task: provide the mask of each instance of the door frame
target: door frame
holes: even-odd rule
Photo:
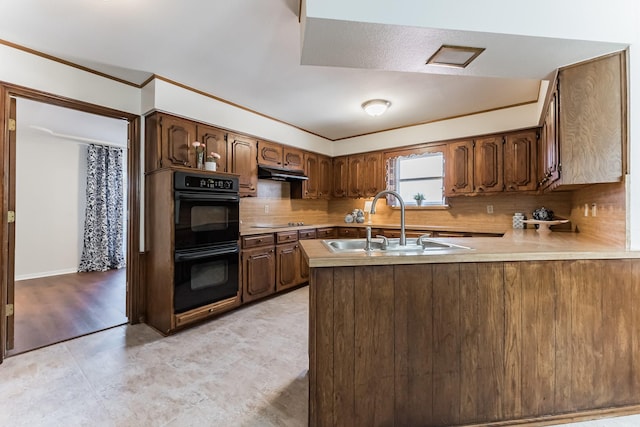
[[[7,214],[11,190],[10,185],[15,185],[15,176],[10,176],[9,151],[10,146],[8,123],[11,97],[24,98],[40,102],[112,118],[128,120],[127,181],[128,226],[127,233],[126,313],[130,325],[144,320],[144,295],[141,277],[140,230],[140,195],[141,169],[140,165],[141,133],[141,117],[138,115],[61,96],[0,81],[0,99],[2,103],[0,110],[0,152],[2,156],[0,167],[3,179],[0,188],[0,201],[2,209],[0,224],[0,271],[7,272],[9,256],[9,230]],[[0,278],[0,364],[6,353],[7,327],[6,306],[8,286],[8,275],[4,272]]]

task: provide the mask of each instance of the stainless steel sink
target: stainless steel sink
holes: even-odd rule
[[[414,243],[408,243],[404,245],[399,245],[399,239],[388,239],[388,244],[385,244],[383,239],[375,238],[371,240],[371,252],[382,253],[426,254],[447,250],[470,250],[471,248],[459,245],[427,239],[422,239],[422,244]],[[327,240],[323,240],[323,244],[331,251],[335,253],[352,253],[365,252],[366,239],[331,239]]]

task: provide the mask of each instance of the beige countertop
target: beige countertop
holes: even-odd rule
[[[606,259],[640,258],[640,251],[629,251],[622,247],[614,247],[582,236],[578,233],[562,232],[539,233],[533,229],[524,230],[507,230],[503,237],[476,237],[436,238],[432,240],[451,243],[472,248],[471,250],[457,249],[438,250],[425,255],[415,255],[387,252],[334,253],[319,240],[304,240],[300,241],[304,254],[308,258],[310,267],[354,266],[433,263],[522,261],[547,260]]]
[[[240,231],[241,236],[245,236],[284,231],[312,229],[328,227],[337,227],[366,228],[368,225],[375,229],[401,229],[397,223],[391,224],[344,223],[314,223],[312,224],[306,224],[302,226],[290,226],[282,224],[264,225],[253,224],[249,225],[242,225]],[[410,224],[406,224],[405,229],[410,230],[441,231],[460,232],[489,233],[505,233],[504,229],[499,227],[489,225],[481,229],[475,227],[471,231],[469,227],[448,225],[444,226],[423,224],[419,225]]]

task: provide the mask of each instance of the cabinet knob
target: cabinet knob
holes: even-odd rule
[[[453,193],[457,192],[456,191],[456,188],[452,188],[451,191]]]
[[[484,189],[483,187],[478,187],[477,190],[481,192],[485,190]]]

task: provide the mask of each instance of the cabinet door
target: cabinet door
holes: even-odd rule
[[[318,198],[319,171],[318,164],[318,157],[316,153],[305,152],[304,155],[304,162],[305,166],[304,170],[306,175],[308,176],[308,180],[303,182],[303,198],[308,199],[314,199]]]
[[[363,183],[365,172],[365,155],[354,155],[352,156],[348,156],[347,174],[348,178],[347,196],[355,198],[362,197],[364,196],[364,181]]]
[[[332,172],[333,180],[332,178],[333,197],[338,198],[342,198],[347,197],[348,177],[348,156],[341,156],[333,158],[332,163]]]
[[[619,182],[623,179],[625,166],[626,112],[626,74],[625,51],[617,54],[603,57],[574,66],[561,69],[558,75],[558,107],[560,160],[562,165],[560,184],[567,186],[601,183]]]
[[[474,140],[474,191],[477,193],[500,192],[504,190],[503,169],[503,152],[504,136],[491,136]]]
[[[276,266],[275,251],[273,246],[266,246],[242,251],[242,270],[243,292],[243,301],[245,302],[257,299],[271,294],[275,292],[275,278]]]
[[[332,161],[330,157],[322,155],[318,155],[318,198],[323,199],[328,199],[331,197],[332,181]]]
[[[338,227],[337,234],[338,238],[355,238],[364,237],[364,228],[354,227]]]
[[[300,171],[304,170],[304,156],[306,153],[301,150],[291,147],[284,146],[284,150],[283,159],[283,165],[285,169]]]
[[[177,166],[191,167],[192,168],[196,167],[195,150],[191,145],[196,139],[196,123],[184,119],[166,115],[159,115],[159,122],[162,153],[160,162],[162,167]]]
[[[204,144],[206,147],[206,154],[213,152],[218,153],[221,157],[216,160],[217,166],[217,171],[223,172],[227,172],[227,133],[223,130],[212,127],[201,125],[197,125],[197,140]]]
[[[276,246],[276,254],[277,258],[276,269],[276,291],[278,291],[298,285],[300,282],[300,252],[298,242]]]
[[[559,143],[557,123],[558,115],[557,96],[557,92],[554,92],[547,110],[542,130],[542,136],[540,146],[540,158],[538,176],[539,185],[542,190],[557,181],[560,177],[559,156]]]
[[[241,196],[255,196],[257,193],[257,160],[256,155],[257,149],[257,145],[256,141],[248,138],[233,134],[229,134],[229,146],[230,172],[239,174],[239,187]]]
[[[473,193],[473,140],[465,140],[448,144],[445,154],[445,195],[450,197],[455,195]]]
[[[258,141],[258,163],[262,165],[271,166],[281,168],[283,167],[283,146],[279,144],[267,141]]]
[[[302,252],[302,249],[299,244],[295,246],[298,253],[299,264],[298,279],[298,284],[304,283],[309,281],[309,266],[308,261]]]
[[[384,167],[382,153],[368,153],[364,155],[363,165],[361,169],[363,193],[364,197],[373,197],[383,189],[386,188],[385,179],[385,169]]]
[[[522,132],[507,135],[504,147],[504,179],[506,191],[532,191],[537,189],[537,156],[538,150],[537,146],[538,134],[534,129],[529,131]]]

